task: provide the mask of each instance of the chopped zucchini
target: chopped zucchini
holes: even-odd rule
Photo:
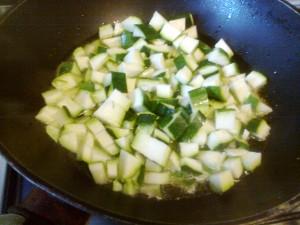
[[[177,72],[176,75],[175,75],[178,81],[183,84],[187,84],[191,79],[192,77],[192,73],[190,69],[186,66],[185,66]]]
[[[225,39],[220,39],[215,45],[216,48],[219,48],[225,51],[230,58],[234,55],[233,51],[232,50],[229,46],[224,40]]]
[[[229,190],[234,184],[234,180],[232,175],[231,172],[226,170],[226,171],[219,172],[210,176],[208,180],[209,182],[210,187],[214,192],[222,194],[223,193]]]
[[[160,32],[161,36],[168,41],[174,41],[181,33],[181,31],[174,26],[173,27],[170,23],[166,22],[168,23],[164,23],[164,24],[161,31]]]
[[[249,152],[251,151],[247,152],[241,156],[242,161],[244,169],[251,172],[254,171],[261,163],[262,157],[261,153],[253,152]]]
[[[114,29],[112,25],[110,24],[105,24],[107,25],[100,26],[99,29],[99,35],[100,39],[104,39],[113,37],[114,33]]]
[[[126,151],[121,150],[118,163],[118,176],[120,180],[127,180],[131,178],[138,172],[142,165],[142,161],[138,158],[130,153]]]
[[[199,150],[198,144],[196,143],[189,143],[181,142],[179,143],[180,153],[181,157],[192,157],[198,154]]]
[[[132,147],[137,151],[144,155],[147,158],[157,163],[162,166],[165,166],[169,157],[171,151],[169,146],[162,142],[154,138],[149,135],[142,133],[138,133],[134,138],[132,143]],[[152,150],[155,149],[155,151]]]
[[[229,158],[224,161],[223,166],[224,170],[226,170],[231,171],[232,175],[235,179],[238,179],[242,176],[243,172],[243,167],[241,159],[238,157],[232,157],[234,158]]]
[[[149,23],[149,25],[153,27],[156,31],[159,31],[167,21],[161,14],[156,11],[155,11],[152,18],[151,19]]]
[[[269,135],[270,131],[270,127],[265,120],[261,119],[253,119],[248,123],[247,128],[250,132],[252,136],[254,136],[257,140],[261,141],[265,140],[268,135]]]
[[[236,122],[236,114],[235,110],[231,109],[220,109],[215,111],[215,125],[216,129],[223,129],[227,130],[231,132],[235,130]]]
[[[247,75],[246,80],[251,87],[252,88],[255,90],[257,90],[263,87],[267,82],[267,78],[262,74],[256,71],[253,71]]]
[[[135,28],[135,25],[140,24],[142,24],[142,20],[139,18],[135,16],[129,16],[129,17],[122,21],[122,25],[124,29],[130,32],[133,32]]]
[[[181,158],[181,162],[180,162],[182,167],[187,167],[192,170],[198,173],[203,173],[202,163],[197,160],[192,158]]]
[[[36,118],[45,125],[46,133],[61,146],[76,155],[77,159],[86,163],[96,184],[112,184],[112,190],[133,196],[140,194],[159,199],[164,198],[169,185],[177,187],[186,193],[194,193],[204,186],[217,193],[223,193],[232,187],[242,175],[255,170],[261,163],[262,153],[250,151],[250,138],[262,141],[266,139],[270,132],[270,127],[263,117],[272,112],[272,108],[265,103],[259,92],[267,83],[267,77],[255,70],[248,74],[240,73],[238,64],[234,61],[233,52],[229,45],[221,38],[213,48],[200,40],[193,16],[189,13],[168,20],[155,11],[149,23],[145,23],[137,16],[130,16],[121,22],[99,25],[97,39],[75,49],[67,60],[58,66],[51,89],[41,94],[46,105],[37,113]]]
[[[107,174],[105,166],[102,162],[98,162],[98,163],[89,164],[89,169],[93,177],[94,181],[98,184],[105,184],[109,182],[109,177],[108,179]]]
[[[217,130],[212,132],[208,135],[207,146],[212,150],[214,150],[226,147],[232,140],[233,138],[231,134],[224,130]]]
[[[197,157],[202,163],[205,168],[210,171],[216,172],[221,170],[224,159],[224,155],[222,153],[215,151],[200,151],[199,155]]]
[[[144,183],[147,184],[161,185],[168,184],[170,179],[170,175],[169,172],[146,172],[144,176]]]

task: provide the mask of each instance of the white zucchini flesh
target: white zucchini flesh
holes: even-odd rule
[[[113,191],[116,192],[120,192],[124,189],[123,188],[122,182],[121,184],[118,180],[114,180],[113,183]]]
[[[130,178],[134,176],[139,170],[142,165],[142,161],[140,159],[133,155],[127,152],[122,150],[120,153],[120,155],[118,165],[118,175],[121,180],[125,180]]]
[[[74,153],[77,153],[79,148],[80,142],[82,137],[81,137],[74,132],[62,132],[58,140],[61,145],[65,148],[69,150]]]
[[[73,56],[74,58],[83,56],[87,56],[85,49],[83,47],[80,47],[76,48],[73,52]]]
[[[129,77],[136,77],[144,71],[144,66],[140,64],[131,63],[127,63],[123,62],[119,65],[119,71],[124,73]]]
[[[133,49],[134,50],[130,50],[127,54],[124,59],[124,62],[130,64],[142,65],[144,64],[143,61],[144,61],[142,56],[140,52],[140,51]]]
[[[53,105],[57,104],[57,102],[63,98],[63,93],[59,90],[55,89],[51,89],[51,90],[46,91],[42,93],[42,96],[44,100],[47,105]]]
[[[204,131],[201,127],[197,132],[195,136],[192,138],[191,142],[194,143],[198,144],[200,147],[204,147],[205,143],[206,145],[207,137],[207,133],[208,132]]]
[[[156,96],[163,98],[172,98],[173,94],[173,91],[171,85],[167,84],[158,84],[156,87]]]
[[[150,57],[151,64],[152,64],[155,69],[160,70],[165,69],[165,62],[164,55],[161,53],[155,53],[157,54],[152,54]]]
[[[95,111],[94,116],[99,119],[103,122],[109,125],[120,127],[125,116],[126,112],[121,105],[118,104],[112,101],[106,100],[99,108],[99,109]]]
[[[198,144],[194,143],[188,143],[180,142],[179,145],[180,153],[181,157],[192,157],[198,154],[199,150]]]
[[[102,66],[107,62],[108,58],[109,58],[107,53],[102,53],[100,54],[99,54],[95,56],[90,59],[90,65],[93,70],[97,70],[101,69]]]
[[[174,26],[176,28],[181,31],[184,31],[186,28],[186,18],[178,18],[180,19],[171,20],[169,21],[170,25]]]
[[[94,144],[94,136],[89,132],[87,132],[85,136],[82,138],[81,143],[79,149],[80,154],[80,158],[84,161],[89,163],[91,161],[92,155]]]
[[[76,117],[85,109],[82,106],[71,98],[69,97],[64,97],[64,98],[56,104],[60,107],[65,107],[69,113],[70,113],[72,117]]]
[[[197,27],[198,26],[194,25],[184,31],[184,34],[188,35],[189,37],[197,39],[198,37],[198,32]]]
[[[248,150],[240,148],[234,149],[228,149],[230,148],[224,150],[224,151],[227,157],[240,157],[247,153],[248,151]]]
[[[86,69],[88,69],[89,65],[89,57],[85,56],[78,56],[74,57],[74,58],[80,70],[83,71]]]
[[[48,125],[46,127],[46,132],[52,139],[53,140],[56,142],[58,142],[58,140],[60,136],[60,128],[54,127],[56,126]]]
[[[212,75],[210,76],[205,79],[202,84],[203,87],[216,86],[221,86],[221,77],[219,73],[218,73],[214,75]]]
[[[131,102],[130,98],[128,98],[128,96],[124,93],[120,92],[119,90],[115,89],[108,98],[107,100],[110,101],[114,102],[118,104],[126,111],[130,108]]]
[[[159,80],[143,79],[139,79],[137,82],[137,87],[141,89],[142,91],[149,92],[154,92],[156,88],[157,85],[165,83],[163,81]]]
[[[245,170],[253,172],[261,163],[262,159],[262,154],[257,152],[248,152],[244,154],[243,154],[241,158],[242,160],[243,166],[245,169]]]
[[[213,150],[221,146],[228,144],[232,139],[233,138],[231,134],[225,130],[218,130],[211,132],[208,137],[207,144],[209,148]]]
[[[273,111],[271,107],[266,104],[262,102],[259,102],[257,106],[256,111],[257,115],[262,116],[264,116],[269,114]]]
[[[136,24],[142,24],[142,20],[139,18],[135,16],[129,16],[129,17],[122,21],[122,25],[124,29],[128,31],[133,32]]]
[[[55,78],[52,82],[52,86],[59,90],[66,91],[71,89],[77,86],[81,81],[81,77],[78,76],[71,73],[66,73],[62,75]]]
[[[184,37],[180,44],[180,47],[185,53],[190,54],[195,50],[199,43],[199,40],[193,38],[188,36],[187,36],[185,37]]]
[[[192,170],[196,172],[201,173],[203,172],[203,168],[201,162],[198,161],[198,160],[191,158],[190,158],[184,157],[186,158],[181,158],[180,162],[181,164],[181,166],[185,166]]]
[[[71,122],[71,120],[65,110],[61,108],[55,106],[51,106],[49,105],[43,107],[36,116],[35,118],[43,123],[48,125],[52,125],[56,127],[62,127],[63,125]]]
[[[106,75],[107,75],[107,73],[99,71],[94,70],[92,71],[91,72],[91,81],[92,81],[96,83],[102,84]]]
[[[180,157],[178,155],[175,151],[172,151],[170,155],[169,160],[167,166],[168,169],[172,172],[181,171]]]
[[[145,165],[145,170],[149,172],[160,172],[162,171],[162,167],[156,163],[152,161],[147,159]]]
[[[216,48],[218,48],[222,49],[227,53],[229,57],[232,57],[234,54],[232,50],[229,46],[224,40],[225,39],[220,39],[215,45]]]
[[[118,160],[114,159],[114,160],[107,161],[106,163],[107,175],[109,179],[114,179],[118,177]]]
[[[173,26],[169,23],[165,23],[163,26],[161,31],[160,32],[161,36],[165,39],[169,41],[174,41],[181,33],[181,31],[175,27]]]
[[[115,139],[116,144],[122,149],[126,150],[126,151],[130,152],[132,151],[131,148],[131,144],[133,137],[132,135],[128,135],[128,136],[121,137],[117,139]]]
[[[146,46],[150,49],[155,52],[162,53],[169,53],[172,49],[169,45],[165,44],[163,45],[159,45],[147,44]]]
[[[144,176],[144,183],[147,184],[152,184],[161,185],[168,184],[170,181],[170,173],[168,172],[146,172]]]
[[[175,41],[173,41],[173,46],[178,49],[179,48],[181,43],[185,37],[185,35],[180,35],[182,36],[177,37]]]
[[[88,128],[93,134],[95,137],[95,138],[100,145],[107,153],[111,155],[115,155],[119,153],[119,151],[115,144],[114,143],[113,139],[110,135],[106,130],[102,123],[98,120],[97,119],[93,119],[89,121],[86,124]]]
[[[190,85],[196,88],[197,88],[201,87],[204,81],[204,79],[202,75],[200,74],[197,75],[191,80]]]
[[[190,69],[186,66],[184,67],[176,73],[175,77],[176,77],[179,82],[183,84],[187,84],[191,79],[192,77],[192,73]]]
[[[115,22],[114,25],[114,31],[113,36],[121,35],[122,34],[124,30],[123,25],[119,22]]]
[[[84,109],[91,109],[95,107],[96,105],[90,93],[90,92],[82,90],[81,91],[80,90],[75,98],[76,102],[80,104]]]
[[[205,57],[205,54],[198,48],[194,51],[193,55],[195,59],[198,63],[202,61]]]
[[[155,11],[149,23],[149,25],[153,27],[156,31],[159,31],[167,21],[161,14],[156,11]]]
[[[99,35],[100,39],[104,39],[113,37],[114,33],[114,29],[112,25],[110,24],[105,24],[107,25],[100,26],[99,29]]]
[[[144,95],[141,89],[137,88],[132,92],[131,99],[132,99],[132,103],[131,107],[137,112],[141,112],[146,111],[145,107],[144,106]]]
[[[232,175],[235,179],[239,179],[243,173],[243,167],[241,159],[238,157],[234,157],[236,158],[229,158],[224,161],[223,166],[224,170],[226,170],[231,171]]]
[[[169,146],[162,142],[146,134],[142,133],[136,135],[132,143],[132,147],[142,154],[147,158],[157,163],[162,166],[165,166],[168,160],[171,150]],[[155,151],[152,150],[155,149]]]
[[[229,64],[225,66],[221,69],[223,69],[223,72],[224,76],[229,77],[231,77],[239,74],[239,72],[238,65],[236,63],[232,63],[230,64]]]
[[[215,113],[215,125],[216,129],[223,129],[227,130],[231,132],[234,132],[236,124],[236,114],[235,110],[229,109],[222,109],[220,110],[216,110]]]
[[[93,146],[95,147],[93,147],[91,156],[90,163],[105,162],[112,159],[110,155],[108,154],[103,150],[96,145]]]
[[[218,48],[216,48],[211,52],[207,55],[208,62],[209,61],[213,63],[215,63],[219,65],[224,66],[228,65],[230,62],[230,60],[224,51],[223,51]]]
[[[267,78],[262,74],[256,71],[253,71],[247,75],[246,80],[251,87],[252,88],[255,90],[257,90],[263,87],[267,82]]]
[[[223,171],[212,175],[208,178],[209,184],[211,188],[214,192],[222,194],[223,193],[230,189],[234,184],[234,180],[232,175],[230,171]]]
[[[95,182],[98,184],[105,184],[109,182],[109,180],[107,176],[106,169],[104,163],[100,162],[97,163],[89,164],[89,166],[88,166],[91,173]]]
[[[270,127],[266,121],[264,120],[260,120],[257,125],[256,124],[255,130],[250,130],[250,126],[249,129],[249,130],[252,136],[254,136],[258,141],[262,141],[265,140],[270,133],[271,128]],[[248,125],[248,127],[251,122],[252,121],[250,121]]]
[[[236,79],[230,82],[229,86],[231,91],[236,99],[241,103],[242,103],[248,98],[251,93],[251,91],[245,80],[241,76],[241,78]]]
[[[196,60],[192,54],[188,55],[185,55],[184,57],[187,64],[189,68],[193,71],[194,71],[198,68],[198,64]]]
[[[147,46],[147,42],[142,38],[138,39],[128,50],[130,51],[131,50],[140,50],[145,46]]]
[[[165,133],[162,131],[158,129],[155,129],[153,133],[153,137],[157,138],[166,143],[170,143],[171,141],[170,137]]]
[[[206,168],[214,172],[220,171],[221,170],[224,159],[224,154],[220,153],[222,152],[212,151],[200,151],[199,155],[197,157],[202,163],[204,166]]]

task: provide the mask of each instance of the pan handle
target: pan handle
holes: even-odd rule
[[[12,214],[20,215],[24,217],[26,221],[25,224],[28,225],[35,225],[39,224],[48,225],[83,225],[87,224],[87,222],[90,216],[88,213],[73,207],[67,204],[62,202],[54,197],[49,195],[45,192],[37,188],[32,190],[25,200],[20,204],[9,209],[8,212]]]

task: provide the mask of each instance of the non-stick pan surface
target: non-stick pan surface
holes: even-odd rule
[[[20,5],[6,20],[0,27],[0,138],[2,145],[1,151],[15,168],[53,194],[78,206],[132,221],[168,224],[205,224],[246,222],[278,211],[278,206],[299,195],[300,187],[300,27],[299,14],[281,2],[273,0],[172,0],[166,1],[160,0],[111,0],[107,1],[65,0],[46,0],[42,1],[32,0]],[[264,94],[275,110],[269,121],[272,127],[271,135],[263,148],[263,164],[257,171],[244,179],[230,191],[222,196],[213,195],[182,200],[159,201],[128,197],[111,191],[106,188],[95,185],[82,165],[77,162],[47,137],[41,124],[34,120],[34,116],[43,104],[40,93],[48,88],[56,67],[74,48],[95,35],[99,24],[125,18],[129,15],[136,15],[148,20],[156,9],[169,17],[191,11],[196,16],[201,34],[206,34],[205,39],[216,40],[222,37],[234,48],[245,70],[253,69],[261,71],[268,76],[270,82]]]

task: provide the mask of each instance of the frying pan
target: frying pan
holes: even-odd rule
[[[56,196],[78,207],[122,219],[127,221],[154,224],[228,224],[245,223],[278,213],[293,207],[300,198],[300,75],[299,71],[300,61],[300,18],[297,12],[280,1],[260,0],[171,0],[167,1],[159,0],[111,0],[107,1],[61,0],[28,0],[19,4],[0,26],[0,129],[1,151],[13,167],[44,189]],[[99,24],[125,18],[130,15],[138,15],[147,21],[156,9],[168,17],[172,17],[187,12],[192,12],[196,17],[201,37],[210,42],[223,38],[233,47],[237,54],[236,60],[240,62],[243,70],[255,69],[268,75],[269,83],[264,95],[275,110],[269,121],[272,127],[271,135],[265,144],[258,147],[263,153],[263,163],[261,167],[238,183],[233,189],[223,195],[210,195],[179,200],[168,200],[158,201],[139,197],[135,198],[112,192],[109,188],[95,185],[84,166],[74,160],[69,154],[48,138],[42,125],[35,120],[34,116],[43,104],[40,93],[48,88],[57,65],[70,54],[71,50],[94,36]]]

